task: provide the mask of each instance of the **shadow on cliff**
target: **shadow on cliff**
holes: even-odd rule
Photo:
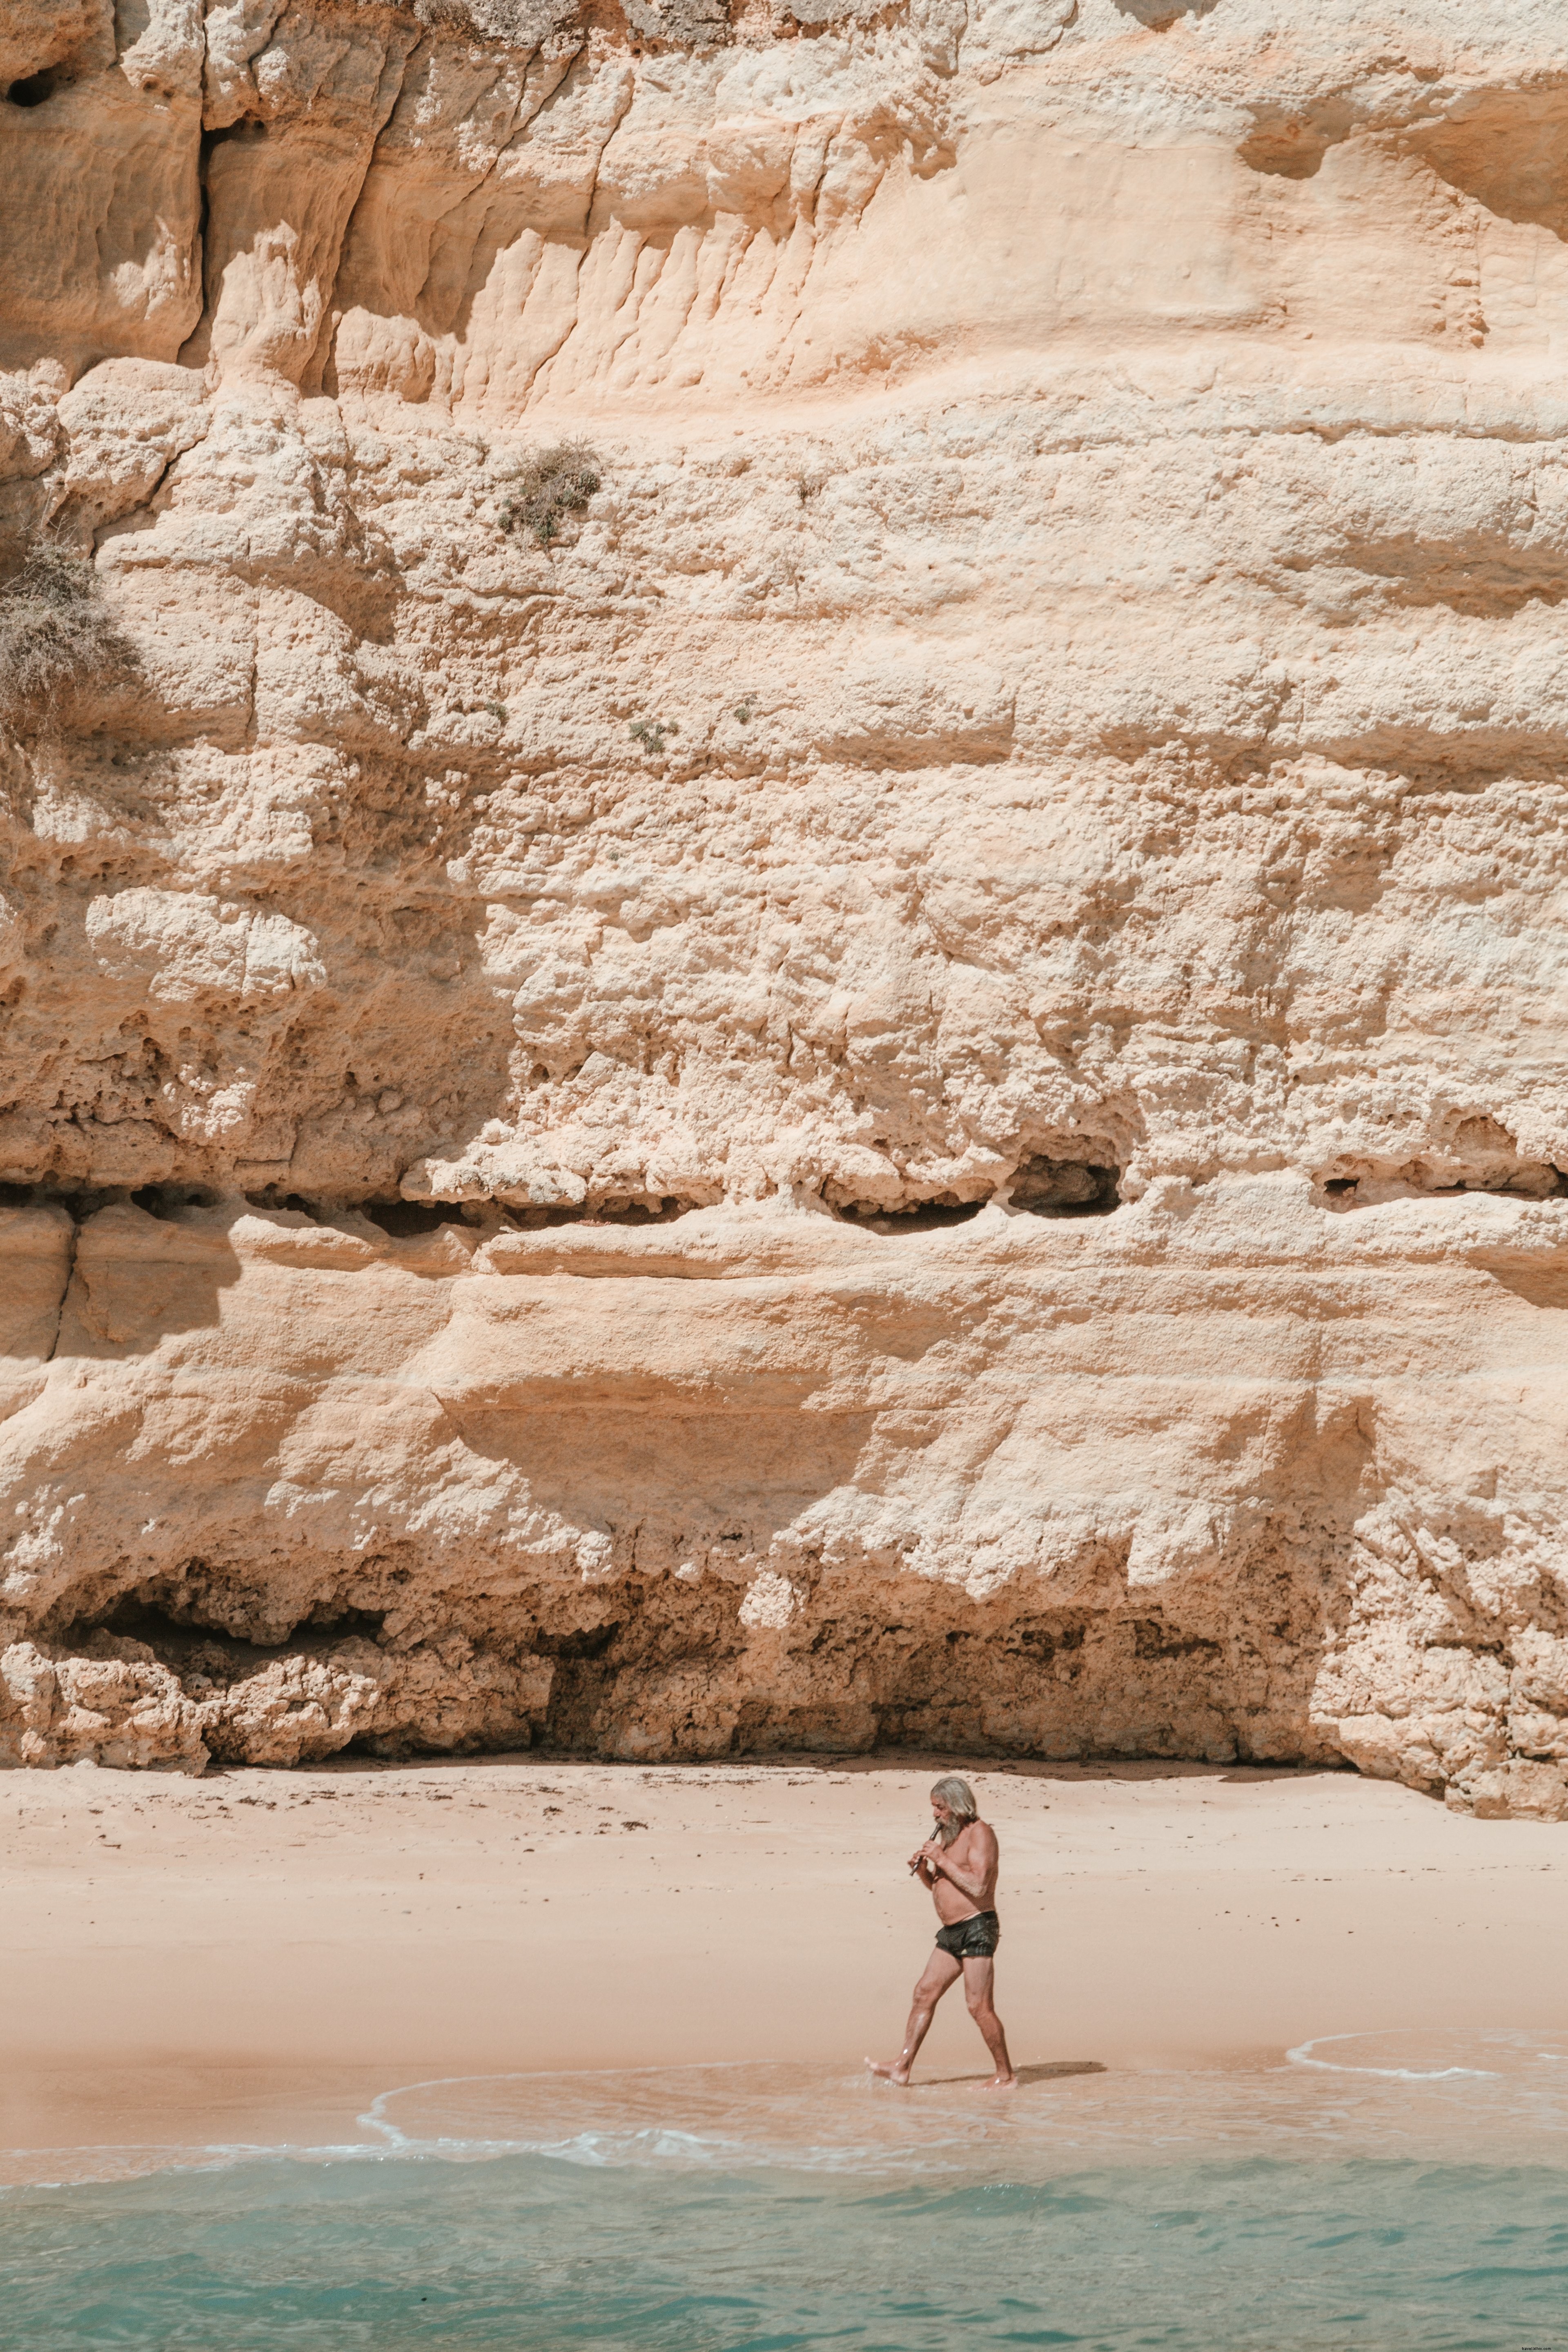
[[[585,1465],[584,1416],[533,1416],[512,1436],[537,1504],[580,1526],[588,1492],[604,1546],[604,1580],[543,1580],[525,1595],[534,1652],[555,1664],[540,1742],[560,1751],[675,1760],[812,1752],[838,1759],[868,1752],[1038,1759],[1020,1768],[1047,1774],[1084,1758],[1132,1770],[1340,1763],[1341,1752],[1313,1705],[1327,1657],[1342,1648],[1352,1612],[1353,1526],[1369,1501],[1370,1407],[1363,1395],[1308,1386],[1275,1429],[1274,1495],[1220,1570],[1127,1589],[1127,1545],[1104,1544],[1074,1581],[1095,1599],[1054,1606],[1051,1580],[1024,1579],[984,1599],[880,1559],[790,1568],[793,1538],[826,1496],[852,1496],[865,1480],[874,1416],[800,1412],[596,1414],[591,1468]],[[754,1584],[760,1561],[775,1562],[771,1580]]]
[[[1181,18],[1200,19],[1211,14],[1219,4],[1219,0],[1114,0],[1120,14],[1131,17],[1147,28],[1156,32],[1168,32]]]
[[[220,1319],[220,1293],[238,1280],[241,1264],[229,1239],[226,1218],[178,1203],[149,1188],[142,1196],[150,1206],[127,1199],[97,1210],[79,1223],[55,1354],[63,1358],[119,1359],[154,1352],[170,1335],[214,1327]]]
[[[731,1413],[595,1415],[593,1475],[583,1476],[584,1415],[532,1417],[526,1436],[528,1477],[535,1501],[581,1524],[585,1485],[592,1492],[592,1516],[630,1572],[588,1589],[545,1585],[531,1596],[538,1613],[533,1649],[557,1662],[542,1740],[560,1747],[635,1754],[645,1734],[650,1748],[676,1756],[730,1752],[738,1708],[751,1682],[746,1662],[756,1637],[738,1614],[749,1583],[743,1563],[770,1554],[775,1539],[832,1493],[853,1486],[875,1423],[872,1412],[811,1413],[787,1409]]]
[[[1471,93],[1463,107],[1412,131],[1408,143],[1450,187],[1471,198],[1497,218],[1543,227],[1561,242],[1568,237],[1568,86],[1560,79],[1531,88],[1496,89]]]
[[[1254,108],[1254,130],[1237,149],[1243,162],[1260,173],[1300,181],[1316,177],[1329,151],[1359,135],[1392,156],[1416,158],[1450,188],[1497,219],[1543,228],[1561,242],[1568,239],[1568,84],[1556,78],[1527,87],[1497,88],[1468,92],[1463,108],[1375,131],[1357,106],[1342,98],[1328,98],[1296,110],[1274,102]],[[1205,0],[1115,0],[1119,10],[1165,30],[1179,14],[1205,14]]]

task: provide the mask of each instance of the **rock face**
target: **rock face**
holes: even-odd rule
[[[1343,1759],[1484,1811],[1568,1812],[1568,996],[1563,932],[1568,758],[1568,32],[1554,0],[1463,18],[1444,0],[12,0],[0,28],[0,188],[15,234],[0,304],[0,1759],[171,1765],[542,1739],[629,1757],[889,1740],[1029,1752]]]

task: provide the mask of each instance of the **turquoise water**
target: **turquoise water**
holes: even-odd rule
[[[1291,2062],[1212,2074],[1109,2075],[1086,2066],[1041,2069],[1000,2115],[963,2082],[909,2097],[801,2069],[698,2069],[644,2076],[494,2078],[414,2086],[377,2099],[344,2147],[285,2155],[195,2150],[139,2177],[26,2186],[0,2198],[0,2337],[33,2352],[93,2347],[637,2347],[643,2352],[774,2352],[818,2345],[890,2352],[962,2346],[1076,2346],[1089,2352],[1568,2352],[1568,2047],[1499,2034],[1310,2050]]]
[[[905,2352],[959,2344],[1254,2352],[1462,2352],[1568,2341],[1568,2173],[1408,2163],[1159,2166],[962,2186],[820,2183],[785,2173],[700,2177],[587,2170],[555,2158],[507,2157],[483,2165],[267,2162],[228,2171],[26,2196],[7,2208],[4,2310],[7,2340],[26,2347],[638,2347],[638,2352],[769,2352],[818,2345]]]

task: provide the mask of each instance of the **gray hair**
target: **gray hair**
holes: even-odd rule
[[[939,1779],[930,1791],[931,1798],[944,1801],[957,1820],[941,1824],[936,1832],[939,1842],[945,1847],[951,1844],[973,1821],[978,1818],[978,1804],[970,1785],[960,1776],[951,1773]]]

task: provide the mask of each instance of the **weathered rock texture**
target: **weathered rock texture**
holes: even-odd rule
[[[5,705],[0,1247],[6,1253],[0,1756],[168,1764],[544,1738],[630,1757],[886,1739],[1032,1751],[1342,1758],[1484,1811],[1568,1811],[1568,35],[1556,0],[12,0],[0,28],[0,190],[12,228],[0,328],[0,564],[15,576],[40,544],[90,556],[100,657]],[[527,467],[565,437],[600,484],[549,536],[518,520]],[[27,616],[0,592],[0,696]]]

